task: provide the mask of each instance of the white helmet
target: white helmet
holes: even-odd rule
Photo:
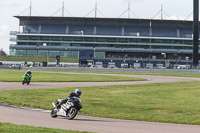
[[[29,70],[26,72],[30,74],[32,72]]]
[[[82,92],[80,89],[76,89],[75,92],[78,96],[80,96]]]

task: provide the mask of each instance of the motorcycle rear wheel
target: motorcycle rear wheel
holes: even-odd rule
[[[76,108],[72,107],[67,114],[67,119],[70,120],[74,119],[78,112],[78,110]]]
[[[55,107],[54,109],[52,109],[51,113],[51,117],[54,118],[58,117],[57,116],[57,111]]]

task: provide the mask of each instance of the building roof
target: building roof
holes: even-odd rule
[[[59,17],[41,16],[13,16],[20,20],[20,25],[37,24],[55,24],[74,25],[90,25],[117,26],[133,26],[131,25],[138,26],[136,25],[141,26],[161,26],[166,27],[164,26],[177,27],[187,27],[191,28],[193,24],[193,21],[183,20],[170,20],[152,19],[148,19],[122,18],[101,18],[83,17]]]

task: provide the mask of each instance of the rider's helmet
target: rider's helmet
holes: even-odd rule
[[[31,71],[29,70],[26,72],[29,74],[31,74]]]
[[[77,96],[80,96],[82,92],[81,89],[76,89],[75,92]]]

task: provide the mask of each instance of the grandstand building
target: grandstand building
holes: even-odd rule
[[[95,62],[103,62],[104,64],[108,64],[108,62],[116,62],[116,66],[120,67],[120,64],[127,63],[131,66],[135,63],[140,63],[141,67],[145,67],[147,63],[152,63],[154,67],[158,64],[163,64],[163,66],[182,64],[191,64],[193,43],[192,35],[193,29],[192,31],[193,21],[171,20],[133,19],[111,18],[98,18],[76,17],[48,17],[26,16],[14,16],[19,19],[19,25],[23,30],[19,32],[15,32],[16,38],[16,45],[10,45],[10,55],[37,56],[52,56],[73,57],[79,57],[80,64],[86,64],[90,61]]]

